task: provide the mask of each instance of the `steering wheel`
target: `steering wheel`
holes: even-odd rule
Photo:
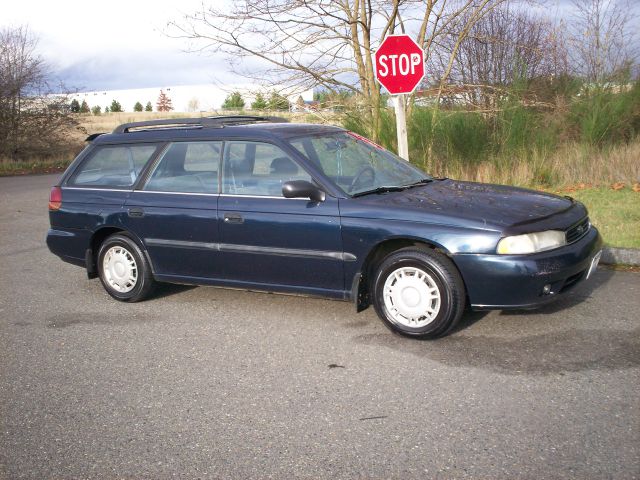
[[[351,183],[349,187],[348,191],[351,192],[356,189],[356,187],[362,186],[369,185],[373,186],[375,179],[375,171],[370,165],[366,164],[366,165],[361,166],[355,174]],[[367,179],[367,174],[371,178]]]

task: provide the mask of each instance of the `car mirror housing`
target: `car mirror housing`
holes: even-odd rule
[[[305,180],[292,180],[284,183],[282,189],[282,193],[285,198],[308,198],[312,201],[317,202],[321,202],[325,201],[326,196],[325,192],[315,185]]]

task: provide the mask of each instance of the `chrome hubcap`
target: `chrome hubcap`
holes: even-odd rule
[[[441,306],[441,298],[439,289],[431,276],[421,269],[412,267],[404,267],[396,270],[387,277],[383,289],[384,304],[389,315],[394,322],[408,327],[415,328],[423,327],[434,321],[438,314]]]
[[[137,266],[134,258],[128,250],[120,246],[114,246],[107,251],[103,258],[103,266],[104,278],[108,285],[119,293],[126,293],[131,291],[137,284],[138,274]]]

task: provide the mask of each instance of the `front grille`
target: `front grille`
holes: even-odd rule
[[[566,238],[567,244],[573,243],[581,238],[586,235],[590,228],[590,223],[588,217],[587,217],[566,231]]]

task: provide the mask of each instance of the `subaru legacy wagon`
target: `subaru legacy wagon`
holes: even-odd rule
[[[339,127],[290,123],[273,117],[226,116],[189,119],[158,120],[122,124],[110,134],[91,135],[88,143],[51,191],[49,205],[51,227],[46,238],[49,249],[63,260],[85,268],[89,278],[99,277],[107,293],[119,301],[134,302],[148,298],[157,282],[206,285],[317,296],[352,301],[359,312],[372,304],[385,325],[399,334],[430,338],[444,335],[456,325],[465,309],[529,309],[553,300],[592,274],[599,261],[602,241],[584,206],[571,198],[512,187],[433,178],[369,140]]]

